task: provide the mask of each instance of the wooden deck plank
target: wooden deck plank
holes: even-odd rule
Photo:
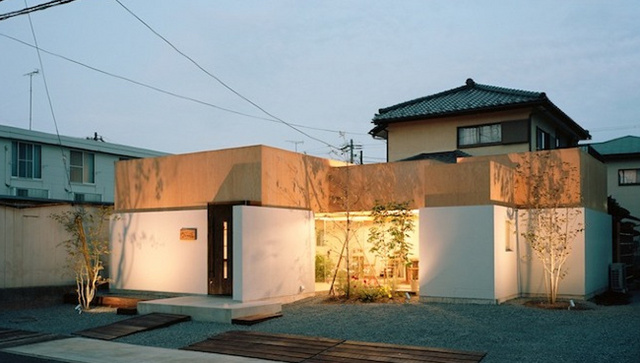
[[[457,351],[450,350],[412,346],[405,346],[385,344],[376,344],[347,341],[339,346],[333,348],[325,354],[333,354],[344,353],[351,354],[356,353],[379,357],[381,362],[383,356],[392,359],[400,359],[420,361],[440,361],[445,362],[452,361],[467,361],[476,362],[482,359],[485,354],[477,352]]]
[[[313,349],[320,351],[328,348],[342,342],[342,340],[324,340],[302,339],[298,339],[295,337],[261,335],[241,334],[245,332],[226,332],[210,338],[208,340],[230,342],[236,341],[242,344],[258,344],[291,347],[301,347]]]
[[[359,342],[361,341],[346,341],[345,344],[353,345],[361,347],[365,347],[382,348],[380,347],[389,348],[398,348],[404,350],[413,350],[422,351],[426,350],[436,352],[461,354],[462,353],[470,355],[484,356],[486,354],[482,352],[453,350],[451,349],[414,346],[409,346],[393,344],[385,343]]]
[[[347,341],[336,339],[244,331],[229,331],[181,349],[233,355],[290,362],[309,363],[363,363],[367,362],[390,363],[461,363],[480,362],[484,357],[486,353],[414,346],[406,346],[390,344]]]
[[[191,320],[189,316],[184,315],[152,313],[136,317],[127,319],[111,324],[75,332],[73,334],[96,339],[107,340],[111,340],[143,331],[161,328],[181,322]]]
[[[255,332],[235,331],[228,331],[198,343],[189,346],[181,349],[203,351],[241,356],[255,358],[286,361],[287,362],[302,362],[343,341],[341,340],[309,337],[280,334],[271,334]]]
[[[282,313],[276,313],[274,314],[261,314],[248,316],[240,318],[235,318],[231,320],[232,324],[250,326],[270,320],[284,316]]]

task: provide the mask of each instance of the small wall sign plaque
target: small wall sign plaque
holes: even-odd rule
[[[180,240],[185,241],[192,241],[197,240],[197,228],[181,228],[180,231]]]

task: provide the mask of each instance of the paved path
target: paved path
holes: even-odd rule
[[[70,338],[59,340],[20,346],[6,349],[0,352],[8,358],[17,358],[13,354],[22,355],[14,362],[29,363],[68,362],[81,363],[124,363],[143,362],[166,363],[182,362],[197,363],[203,362],[230,363],[273,363],[273,361],[208,353],[142,346],[121,343],[100,341],[86,338]],[[12,362],[12,360],[5,360],[0,354],[0,362]]]

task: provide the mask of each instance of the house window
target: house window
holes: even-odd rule
[[[620,186],[627,185],[640,185],[640,169],[621,169],[618,171],[619,181],[618,181]]]
[[[39,179],[41,178],[41,145],[12,141],[12,176],[20,178]]]
[[[462,127],[458,128],[458,144],[460,147],[465,146],[475,146],[487,144],[494,144],[502,142],[502,129],[501,124],[490,124],[492,125],[487,125],[468,127]]]
[[[70,181],[76,183],[95,183],[94,174],[94,153],[89,153],[77,151],[70,151]]]
[[[551,139],[551,135],[547,132],[546,132],[539,128],[537,128],[537,139],[536,150],[549,150],[552,148]]]

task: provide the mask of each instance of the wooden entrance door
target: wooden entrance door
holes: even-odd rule
[[[232,270],[233,262],[232,238],[233,234],[232,227],[232,209],[233,205],[208,205],[208,293],[209,295],[232,295],[232,285],[233,279]]]

